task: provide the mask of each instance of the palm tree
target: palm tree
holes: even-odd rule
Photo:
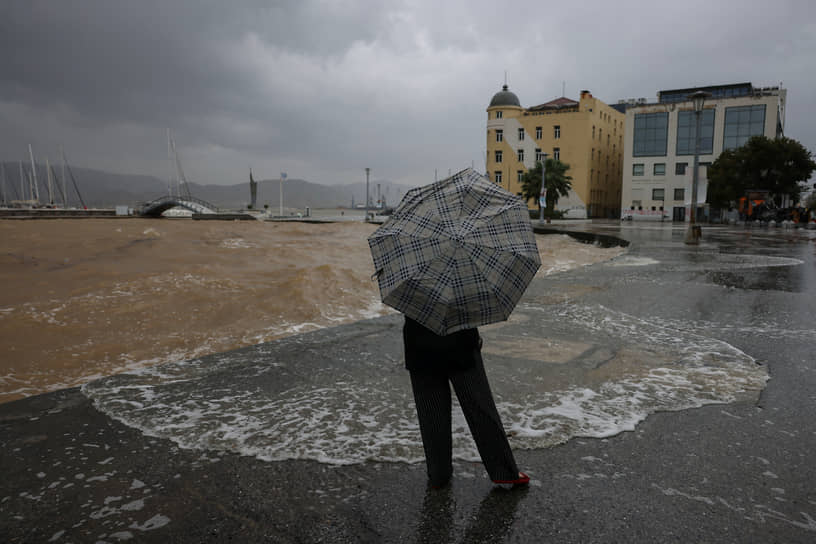
[[[571,188],[572,177],[567,175],[570,165],[557,159],[546,158],[546,178],[545,182],[546,194],[546,210],[550,216],[559,197],[568,195]],[[542,164],[539,160],[535,166],[524,173],[521,183],[522,192],[521,196],[527,202],[532,199],[538,202],[541,190]],[[539,213],[541,213],[541,208],[539,203]]]

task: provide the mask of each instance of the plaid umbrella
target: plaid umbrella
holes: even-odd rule
[[[383,302],[417,321],[436,333],[442,335],[507,319],[541,264],[526,205],[517,197],[490,182],[487,178],[469,168],[445,180],[410,190],[389,219],[368,238]]]

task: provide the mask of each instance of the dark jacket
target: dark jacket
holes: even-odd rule
[[[463,330],[444,336],[439,336],[416,321],[406,316],[403,332],[405,355],[405,365],[408,370],[425,372],[444,373],[472,368],[480,355],[481,339],[476,328]]]

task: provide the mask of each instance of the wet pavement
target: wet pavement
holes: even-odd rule
[[[253,437],[235,437],[203,409],[232,395],[234,403],[261,390],[271,398],[299,383],[335,383],[366,379],[376,391],[383,381],[408,384],[401,363],[401,318],[393,316],[323,330],[199,360],[202,375],[177,376],[170,367],[161,388],[147,387],[144,376],[107,378],[82,390],[70,389],[0,405],[0,534],[6,542],[812,542],[816,537],[816,425],[816,231],[705,226],[700,247],[683,245],[683,227],[584,223],[553,228],[614,236],[631,241],[628,252],[613,261],[535,280],[509,323],[484,328],[486,367],[500,399],[533,394],[536,376],[528,369],[509,380],[500,378],[522,360],[547,359],[546,381],[604,381],[612,366],[629,372],[608,404],[649,397],[642,405],[597,414],[603,425],[567,429],[567,442],[516,450],[517,462],[534,479],[529,488],[507,489],[491,485],[479,463],[457,460],[453,485],[443,490],[426,490],[423,463],[368,461],[342,465],[299,459],[279,460],[280,452],[252,444]],[[684,373],[676,376],[637,371],[653,357],[682,361]],[[292,444],[315,458],[318,445],[329,458],[341,439],[358,451],[362,445],[347,440],[354,429],[333,440]],[[149,402],[190,406],[186,413],[144,411]],[[360,453],[362,458],[381,459],[400,454],[390,449]],[[210,395],[204,397],[185,387],[192,379]],[[616,423],[627,431],[598,438]],[[382,360],[379,376],[364,363]],[[523,422],[515,422],[521,443],[525,444]],[[298,411],[285,415],[297,426]],[[197,424],[185,435],[187,419]],[[270,362],[261,372],[259,360]],[[555,424],[570,427],[567,418]]]

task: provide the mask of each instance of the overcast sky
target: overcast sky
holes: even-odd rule
[[[782,84],[789,91],[785,133],[816,153],[816,1],[802,0],[554,2],[440,1],[224,1],[4,0],[0,6],[0,160],[25,159],[30,142],[38,160],[57,160],[61,143],[72,165],[168,178],[166,129],[171,128],[188,179],[198,183],[232,184],[247,181],[250,166],[258,179],[276,179],[280,172],[326,185],[365,180],[364,167],[372,167],[372,179],[416,185],[433,181],[435,167],[442,174],[472,165],[484,169],[486,107],[506,78],[525,108],[561,96],[562,81],[571,99],[584,89],[610,104],[622,98],[646,97],[653,102],[657,90],[749,81],[758,86]]]

